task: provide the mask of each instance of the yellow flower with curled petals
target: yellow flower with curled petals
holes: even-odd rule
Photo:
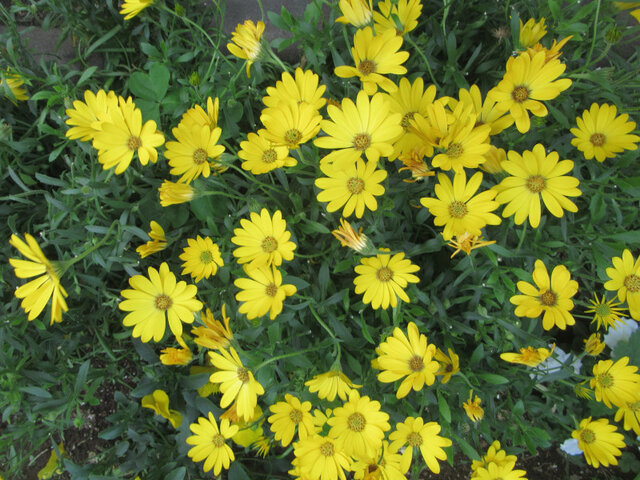
[[[261,39],[266,26],[261,20],[256,23],[250,20],[246,20],[243,24],[238,24],[232,35],[231,41],[227,45],[228,50],[236,57],[247,60],[246,67],[246,71],[247,77],[250,77],[250,67],[257,59],[261,52]]]
[[[142,407],[152,409],[157,414],[168,420],[172,425],[176,429],[182,424],[182,416],[179,412],[169,409],[169,397],[165,391],[157,389],[151,394],[144,396],[141,401]]]

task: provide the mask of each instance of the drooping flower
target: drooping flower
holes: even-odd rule
[[[356,389],[361,387],[361,385],[356,385],[342,372],[338,370],[331,370],[324,373],[316,375],[305,383],[311,393],[316,393],[320,399],[326,399],[332,402],[337,396],[343,401],[347,399],[352,389]]]
[[[439,368],[435,375],[442,376],[440,380],[442,384],[448,383],[452,376],[456,374],[460,371],[459,364],[459,356],[453,352],[452,348],[448,348],[448,355],[438,348],[437,348],[434,355],[434,359],[439,363]]]
[[[394,5],[391,0],[384,0],[377,3],[378,11],[373,11],[374,27],[376,35],[383,35],[387,30],[391,30],[398,35],[405,35],[416,28],[422,11],[422,5],[421,0],[400,0]]]
[[[166,207],[171,205],[189,202],[194,198],[195,192],[194,188],[188,184],[182,183],[177,183],[165,180],[159,188],[158,188],[161,206]]]
[[[542,37],[546,34],[545,18],[543,17],[537,21],[533,18],[531,18],[524,24],[520,19],[519,42],[521,47],[525,49],[534,45],[539,42]]]
[[[482,401],[477,395],[473,399],[473,390],[469,390],[469,399],[463,403],[463,407],[467,415],[474,423],[480,421],[484,415],[484,409],[480,406]]]
[[[310,70],[304,70],[299,67],[294,71],[295,78],[288,72],[283,72],[281,79],[277,81],[275,86],[266,87],[267,96],[263,97],[263,103],[268,107],[276,107],[282,103],[305,103],[311,105],[315,110],[319,110],[326,104],[326,100],[323,96],[326,89],[326,85],[319,85],[319,76]]]
[[[282,273],[273,265],[270,267],[266,266],[262,266],[250,268],[245,267],[245,272],[249,278],[240,278],[235,280],[234,285],[241,290],[235,296],[236,300],[243,302],[237,311],[246,314],[249,320],[260,317],[268,313],[271,320],[274,320],[281,312],[283,308],[283,303],[286,298],[296,293],[297,289],[293,284],[282,284]]]
[[[17,288],[14,293],[15,297],[22,300],[21,307],[28,315],[28,321],[35,319],[42,311],[51,298],[51,305],[50,324],[62,321],[62,313],[68,310],[65,298],[68,294],[60,282],[61,273],[58,264],[47,259],[33,236],[25,232],[24,237],[26,241],[21,240],[17,235],[12,234],[9,243],[29,260],[10,258],[9,263],[13,266],[16,277],[21,278],[38,277]]]
[[[366,248],[367,248],[368,242],[367,236],[362,233],[362,227],[357,233],[351,225],[351,224],[342,218],[340,218],[341,227],[331,232],[334,237],[340,241],[341,246],[350,248],[360,253]]]
[[[57,476],[63,474],[63,466],[62,457],[69,457],[64,447],[62,442],[57,445],[57,454],[55,448],[52,448],[49,458],[43,468],[37,472],[37,480],[48,480]],[[0,480],[2,480],[1,476]]]
[[[531,367],[536,367],[549,358],[554,349],[554,346],[550,349],[544,348],[536,348],[529,346],[520,348],[520,353],[512,353],[514,352],[502,353],[500,356],[501,359],[510,363],[522,364]]]
[[[219,349],[224,349],[228,347],[233,337],[233,333],[229,325],[230,319],[226,314],[226,305],[222,304],[221,313],[223,322],[215,319],[211,311],[208,307],[205,313],[200,317],[204,325],[197,327],[191,330],[191,334],[194,335],[194,342],[199,345],[212,350]]]
[[[625,448],[625,444],[623,435],[618,433],[615,425],[610,425],[608,420],[604,418],[594,420],[590,417],[580,421],[579,429],[572,431],[572,437],[578,439],[578,446],[584,453],[586,462],[596,468],[600,466],[618,465],[617,457],[621,455],[620,448]]]
[[[219,428],[215,418],[210,411],[207,418],[199,417],[196,423],[190,424],[190,430],[194,434],[186,439],[186,443],[193,446],[188,452],[188,456],[195,462],[205,461],[203,467],[203,472],[209,472],[213,467],[213,472],[215,476],[219,475],[222,469],[228,469],[231,462],[235,460],[234,454],[231,448],[227,445],[226,440],[234,436],[238,431],[239,427],[236,425],[231,425],[228,419],[221,420]]]
[[[468,231],[461,235],[456,235],[455,240],[451,240],[448,245],[456,250],[453,253],[450,258],[452,258],[461,251],[464,251],[468,256],[472,250],[496,243],[496,241],[485,241],[482,236],[471,236]]]
[[[585,353],[592,356],[598,356],[603,351],[605,347],[605,343],[601,339],[599,333],[593,333],[588,338],[584,340],[585,346]]]
[[[222,267],[224,263],[220,253],[218,245],[216,244],[208,237],[203,238],[198,235],[196,239],[187,239],[188,245],[183,251],[179,258],[184,261],[182,275],[190,274],[196,283],[205,278],[209,278],[217,273],[218,267]]]
[[[372,454],[358,457],[351,467],[354,474],[354,479],[359,480],[406,480],[406,474],[408,470],[402,467],[402,456],[395,450],[391,449],[388,441],[383,441],[380,449]]]
[[[624,312],[625,308],[617,308],[622,302],[616,302],[617,296],[607,301],[604,294],[600,300],[594,291],[594,296],[595,300],[589,300],[592,306],[592,307],[586,310],[587,313],[593,313],[594,317],[591,323],[596,322],[598,331],[602,325],[606,332],[610,326],[614,331],[621,324],[626,323],[620,317]]]
[[[630,402],[635,402],[640,391],[640,375],[637,373],[638,367],[629,364],[629,357],[626,356],[619,359],[615,362],[612,360],[600,360],[593,368],[593,377],[590,381],[590,387],[594,389],[596,400],[602,402],[610,408],[612,404],[617,407],[621,407]]]
[[[129,279],[129,285],[133,288],[124,290],[120,294],[126,299],[118,304],[118,309],[129,312],[122,321],[125,326],[133,326],[132,337],[140,337],[141,341],[148,342],[152,339],[156,342],[161,340],[165,332],[167,319],[171,332],[178,338],[182,337],[182,323],[192,323],[194,319],[194,313],[202,309],[203,304],[195,298],[198,288],[194,285],[188,285],[183,281],[177,282],[175,276],[169,269],[167,263],[163,262],[158,270],[152,267],[148,267],[148,278],[142,275],[135,275]]]
[[[2,78],[3,82],[10,94],[5,91],[5,95],[14,105],[18,104],[14,101],[25,101],[29,98],[26,90],[23,86],[24,84],[24,80],[18,73],[14,72],[8,68]]]
[[[276,403],[270,406],[270,410],[272,415],[268,417],[268,421],[271,425],[270,428],[274,435],[275,440],[280,442],[284,448],[290,444],[297,430],[299,439],[304,439],[315,433],[313,418],[310,412],[312,404],[308,401],[302,402],[297,398],[289,394],[285,394],[285,400]]]
[[[153,4],[154,0],[124,0],[121,6],[120,14],[124,16],[124,20],[129,20],[139,14],[143,10],[152,4]]]
[[[165,391],[157,389],[151,394],[147,395],[142,398],[141,403],[142,407],[152,409],[156,414],[161,416],[169,421],[176,430],[182,423],[182,415],[177,411],[169,409],[169,397]]]
[[[500,465],[491,462],[485,467],[478,467],[470,480],[525,480],[526,470],[514,470],[515,462]]]
[[[73,108],[67,109],[65,113],[69,118],[64,122],[71,127],[65,132],[65,136],[71,139],[78,139],[82,141],[92,141],[96,133],[100,132],[102,123],[110,119],[110,112],[118,108],[118,98],[113,91],[107,92],[101,89],[95,94],[89,90],[84,91],[84,102],[77,100],[73,101]]]
[[[159,358],[163,365],[186,365],[191,362],[192,358],[192,351],[188,348],[179,348],[168,347],[170,348],[163,349]]]
[[[247,20],[242,24],[238,24],[232,35],[231,41],[227,45],[228,50],[236,57],[247,60],[246,67],[246,74],[250,78],[250,67],[257,59],[261,52],[261,38],[265,28],[264,22],[258,21],[256,25],[252,20]]]
[[[269,140],[265,136],[265,130],[260,130],[260,134],[249,133],[246,141],[240,143],[241,150],[238,153],[238,157],[244,160],[241,165],[242,169],[247,170],[256,175],[264,174],[278,168],[289,167],[297,165],[297,160],[289,155],[289,147],[282,145],[278,145]]]
[[[619,408],[615,415],[614,420],[618,422],[622,419],[624,421],[623,425],[625,430],[633,430],[635,435],[640,436],[640,392],[634,402],[626,402],[621,406]]]
[[[516,306],[515,315],[523,317],[534,318],[538,317],[544,312],[542,321],[544,330],[549,330],[555,326],[563,330],[575,324],[575,320],[570,311],[574,308],[574,303],[571,299],[578,291],[578,283],[570,278],[570,273],[566,267],[562,265],[556,266],[549,277],[546,267],[542,261],[538,259],[535,263],[533,278],[535,285],[519,280],[517,284],[518,290],[524,295],[515,295],[510,298],[510,302]]]
[[[144,244],[137,247],[136,251],[142,259],[152,254],[163,250],[167,247],[167,243],[164,230],[156,221],[150,221],[150,230],[148,234],[151,239]]]
[[[468,90],[464,89],[459,89],[459,98],[450,100],[448,105],[455,113],[458,103],[463,105],[472,107],[471,113],[476,115],[475,121],[476,125],[487,125],[491,126],[489,135],[496,135],[512,125],[514,121],[513,117],[497,107],[495,99],[487,97],[483,101],[481,92],[478,86],[474,84]],[[460,112],[466,111],[463,107]]]
[[[372,16],[372,0],[339,0],[339,6],[342,16],[338,17],[335,21],[345,24],[350,24],[358,28],[366,27],[371,22]]]
[[[610,280],[604,284],[604,288],[611,291],[617,291],[618,298],[622,301],[626,301],[628,305],[630,314],[633,319],[640,321],[640,255],[635,261],[629,249],[625,249],[622,254],[622,257],[613,257],[612,260],[613,267],[606,268],[606,272]]]
[[[492,174],[496,174],[501,173],[504,171],[501,165],[501,163],[507,160],[506,150],[492,146],[490,150],[485,154],[485,161],[480,165],[480,169],[488,173]]]
[[[404,422],[396,424],[396,429],[389,436],[392,450],[397,450],[402,447],[406,447],[402,455],[402,466],[407,468],[411,464],[414,448],[419,448],[423,458],[428,468],[436,474],[440,472],[440,467],[437,460],[446,460],[447,456],[442,447],[447,447],[452,445],[451,440],[437,435],[441,430],[441,426],[435,422],[424,423],[423,418],[407,417]]]
[[[487,469],[488,465],[492,463],[499,467],[506,466],[510,466],[512,469],[517,460],[517,457],[513,455],[507,455],[505,450],[501,449],[500,441],[495,440],[489,447],[486,454],[482,458],[481,460],[473,460],[471,465],[472,473],[472,478],[474,478],[475,472],[477,472],[479,468]]]

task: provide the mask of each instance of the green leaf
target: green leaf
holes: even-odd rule
[[[42,388],[33,386],[25,386],[27,387],[22,387],[18,389],[21,391],[37,397],[42,398],[52,398],[51,394],[47,391]]]
[[[159,102],[163,99],[167,91],[169,85],[170,73],[166,66],[162,64],[156,63],[150,67],[149,77],[151,81],[150,85],[155,95],[155,100]]]
[[[230,480],[252,480],[248,475],[245,470],[240,463],[236,461],[232,463],[229,469],[227,478]]]
[[[75,383],[74,388],[74,392],[77,396],[79,394],[85,385],[90,365],[90,360],[86,360],[80,367],[77,374]]]
[[[186,472],[186,467],[180,467],[172,471],[164,477],[164,480],[183,480],[185,476]]]
[[[478,374],[478,377],[487,382],[491,384],[497,385],[509,383],[509,379],[508,379],[503,376],[495,374],[489,373],[480,373],[482,374]]]
[[[451,423],[451,413],[450,408],[447,401],[439,390],[437,392],[438,403],[438,407],[441,419],[448,424]]]

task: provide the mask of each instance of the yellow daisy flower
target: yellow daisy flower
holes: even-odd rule
[[[639,393],[634,402],[626,402],[623,406],[619,407],[618,411],[616,412],[614,420],[617,422],[624,418],[624,423],[623,425],[625,430],[633,430],[635,435],[640,436],[640,395]]]
[[[352,390],[349,395],[349,400],[340,407],[333,409],[333,416],[326,422],[331,426],[329,436],[335,439],[337,448],[346,454],[356,458],[365,455],[371,455],[380,449],[386,431],[390,429],[388,414],[380,410],[381,406],[380,402],[371,399],[367,396],[360,397],[358,390]]]
[[[297,428],[299,438],[304,439],[314,434],[315,431],[313,417],[310,412],[312,404],[308,401],[302,402],[297,398],[289,394],[285,394],[285,401],[278,402],[270,407],[270,411],[274,414],[268,417],[268,421],[271,425],[270,429],[274,434],[275,441],[280,441],[283,447],[288,446],[292,441]]]
[[[264,394],[264,389],[260,383],[256,381],[252,372],[244,367],[236,351],[232,346],[227,350],[222,348],[217,352],[209,352],[210,361],[212,365],[219,369],[210,376],[210,382],[216,384],[220,384],[220,390],[223,394],[220,403],[221,408],[225,408],[235,401],[238,418],[248,420],[253,416],[257,401],[258,396]]]
[[[319,85],[319,76],[310,70],[304,70],[298,66],[295,71],[295,80],[289,72],[283,72],[281,80],[277,81],[275,87],[271,86],[266,88],[267,96],[263,97],[263,103],[268,107],[276,107],[281,103],[305,103],[311,105],[315,110],[319,110],[326,104],[326,100],[323,96],[326,89],[326,85]]]
[[[616,425],[610,425],[608,420],[603,418],[592,421],[592,417],[588,417],[580,422],[579,429],[572,431],[572,437],[578,440],[578,448],[584,452],[586,462],[596,468],[601,465],[606,467],[619,464],[616,457],[621,455],[620,448],[625,448],[624,436],[617,431]]]
[[[219,349],[217,350],[228,348],[233,337],[233,333],[229,325],[230,319],[226,314],[226,305],[222,304],[221,313],[224,324],[219,320],[215,319],[211,311],[208,307],[201,319],[204,324],[191,330],[191,334],[194,335],[194,342],[199,345],[212,350]]]
[[[543,321],[543,329],[548,330],[556,326],[562,330],[575,324],[575,320],[569,312],[573,309],[574,303],[571,299],[578,291],[578,283],[570,278],[570,273],[565,266],[559,265],[554,268],[550,279],[544,262],[538,259],[535,263],[533,278],[535,285],[522,281],[518,281],[517,288],[524,295],[515,295],[510,298],[510,302],[516,306],[515,313],[519,317],[537,318],[544,312]]]
[[[497,225],[501,222],[499,217],[491,212],[498,208],[498,203],[493,200],[496,194],[494,190],[487,190],[474,196],[481,184],[483,177],[481,172],[476,172],[467,183],[465,171],[455,174],[453,182],[444,174],[438,174],[438,183],[435,187],[435,194],[437,198],[422,197],[419,202],[427,208],[434,217],[434,225],[444,227],[442,234],[445,241],[449,241],[455,236],[461,236],[468,232],[471,236],[478,236],[482,234],[481,230],[486,224]]]
[[[512,125],[514,121],[513,117],[497,107],[495,99],[487,98],[483,101],[481,92],[478,86],[474,84],[468,90],[464,89],[459,89],[459,99],[451,99],[448,104],[451,109],[455,111],[458,104],[472,107],[471,113],[476,114],[475,125],[488,125],[491,127],[489,135],[496,135]]]
[[[351,462],[349,458],[336,444],[335,440],[327,437],[323,437],[319,435],[312,435],[294,444],[294,454],[296,458],[296,465],[299,478],[305,478],[309,480],[346,480],[345,471],[351,471],[350,466]]]
[[[595,157],[598,162],[602,162],[607,158],[612,158],[624,150],[636,150],[640,141],[640,136],[630,134],[636,127],[635,122],[629,121],[629,114],[624,114],[617,116],[617,109],[615,105],[593,103],[589,110],[584,111],[582,117],[576,117],[577,128],[571,128],[571,133],[575,136],[570,143],[584,154],[585,159],[589,160]]]
[[[129,285],[133,288],[121,291],[121,295],[126,299],[118,304],[120,310],[129,312],[123,320],[124,326],[134,326],[132,334],[134,338],[140,337],[142,342],[149,342],[152,338],[156,342],[160,341],[164,335],[167,319],[171,331],[177,339],[182,337],[182,322],[191,324],[194,319],[194,313],[202,310],[203,304],[195,298],[198,288],[194,285],[187,285],[185,281],[176,282],[176,277],[169,269],[167,263],[163,262],[158,270],[152,267],[148,267],[148,278],[142,275],[135,275],[129,279]]]
[[[391,449],[388,441],[383,441],[381,447],[374,454],[359,457],[351,466],[355,480],[406,480],[406,474],[408,470],[403,469],[402,464],[402,456],[396,451]]]
[[[282,211],[276,210],[272,217],[264,207],[259,214],[251,211],[250,220],[240,219],[241,228],[234,229],[234,235],[231,239],[232,243],[238,246],[233,252],[234,257],[238,258],[240,264],[248,263],[250,268],[265,266],[280,266],[283,260],[289,261],[294,258],[295,243],[290,240],[291,234],[287,229],[287,223],[282,217]]]
[[[500,467],[501,466],[506,466],[510,465],[512,469],[518,458],[513,455],[507,455],[505,451],[501,449],[500,441],[495,440],[489,447],[486,454],[482,458],[481,460],[473,460],[471,465],[472,473],[474,473],[480,468],[484,468],[486,469],[489,464],[493,463]]]
[[[199,417],[196,423],[190,424],[190,430],[194,434],[186,439],[186,443],[193,446],[188,452],[188,456],[195,462],[205,461],[203,467],[203,472],[209,472],[213,467],[213,472],[215,476],[219,475],[222,469],[228,469],[231,462],[235,460],[234,454],[231,448],[227,445],[226,440],[234,436],[240,428],[236,425],[230,425],[229,420],[225,419],[221,420],[219,428],[215,418],[210,411],[207,418]]]
[[[409,52],[399,51],[403,42],[402,36],[396,36],[395,30],[389,30],[380,35],[375,35],[371,27],[366,27],[357,31],[354,36],[354,45],[351,50],[355,66],[344,65],[336,67],[334,71],[335,75],[342,78],[358,77],[362,83],[362,89],[370,96],[376,93],[378,86],[387,92],[391,92],[397,89],[396,84],[383,75],[390,74],[404,75],[408,70],[402,65],[409,57]]]
[[[391,113],[388,101],[384,94],[376,94],[370,99],[364,91],[360,91],[357,96],[355,104],[351,99],[346,98],[342,100],[341,108],[330,104],[327,108],[327,112],[331,120],[322,120],[321,128],[327,135],[315,139],[314,143],[318,148],[335,149],[321,160],[321,166],[332,163],[339,169],[345,168],[353,164],[364,154],[370,162],[377,163],[381,156],[390,156],[393,152],[393,142],[404,132],[400,125],[401,117],[400,113]]]
[[[602,341],[599,333],[592,333],[588,338],[584,340],[585,346],[585,353],[592,356],[597,356],[601,354],[605,347],[605,343]]]
[[[421,0],[399,0],[394,5],[391,0],[379,1],[377,5],[379,12],[375,11],[373,13],[375,35],[383,35],[387,30],[391,30],[398,35],[403,35],[413,30],[417,27],[420,16],[422,12],[422,5]]]
[[[159,358],[163,365],[186,365],[190,363],[192,359],[192,351],[188,348],[179,348],[168,347],[170,348],[163,349]]]
[[[499,465],[495,463],[490,463],[484,467],[478,467],[472,479],[473,480],[494,480],[498,479],[505,480],[525,480],[526,470],[513,470],[515,462],[507,464]]]
[[[141,406],[153,410],[158,415],[168,420],[176,430],[182,423],[182,415],[177,411],[169,409],[169,397],[165,391],[157,389],[151,394],[144,396],[141,400]]]
[[[520,19],[519,43],[522,48],[527,48],[532,46],[539,42],[542,37],[547,33],[544,16],[538,21],[531,17],[524,25]]]
[[[276,145],[285,146],[292,150],[307,142],[317,135],[320,129],[320,122],[322,118],[318,112],[312,105],[305,103],[279,103],[277,107],[268,107],[263,110],[260,119],[267,130],[257,132]]]
[[[207,126],[189,126],[182,124],[172,130],[174,136],[178,141],[167,141],[165,155],[171,168],[170,175],[182,175],[178,181],[180,183],[190,183],[201,175],[206,178],[210,175],[212,167],[218,173],[227,169],[215,160],[224,152],[225,146],[217,144],[222,130],[218,127],[212,130]]]
[[[3,75],[2,80],[10,94],[5,91],[5,95],[14,105],[18,104],[13,100],[21,101],[25,101],[29,98],[26,90],[23,86],[24,82],[23,78],[18,74],[13,72],[7,67],[6,73]]]
[[[539,52],[532,58],[526,52],[516,57],[511,57],[507,62],[505,75],[498,85],[488,92],[487,98],[497,102],[497,109],[504,111],[509,111],[515,121],[516,127],[520,133],[526,133],[530,128],[529,112],[537,116],[546,116],[549,112],[541,100],[550,100],[556,97],[573,83],[570,79],[557,79],[565,70],[566,66],[556,59],[546,62],[545,52]]]
[[[341,227],[331,232],[334,237],[340,241],[341,246],[351,248],[360,254],[368,245],[368,241],[367,236],[362,233],[362,227],[357,233],[353,228],[350,223],[341,218],[340,219]]]
[[[234,297],[243,304],[239,307],[238,312],[246,314],[249,320],[264,316],[268,311],[270,320],[274,320],[282,311],[285,298],[296,293],[297,289],[294,285],[288,284],[282,284],[282,273],[274,266],[261,266],[250,269],[245,268],[245,272],[250,278],[241,278],[234,281],[234,285],[241,290]]]
[[[338,370],[331,370],[317,375],[305,383],[311,393],[316,393],[320,399],[326,399],[331,402],[338,396],[341,400],[345,401],[348,397],[352,389],[356,389],[362,386],[354,384],[345,374]]]
[[[256,25],[252,20],[247,20],[242,24],[238,24],[232,35],[231,41],[227,45],[228,50],[236,57],[247,60],[246,67],[246,74],[250,78],[250,67],[257,59],[261,52],[261,38],[265,28],[264,22],[258,21]]]
[[[328,202],[327,211],[333,212],[343,208],[342,216],[346,218],[355,212],[356,218],[363,218],[365,207],[371,211],[375,211],[378,205],[375,196],[384,195],[385,189],[380,183],[387,177],[387,171],[376,169],[376,162],[372,161],[365,162],[359,158],[355,163],[343,169],[330,165],[321,166],[321,171],[327,176],[315,179],[315,185],[322,190],[317,195],[318,202]]]
[[[640,375],[637,373],[638,367],[629,364],[629,357],[626,356],[619,359],[615,362],[612,360],[600,360],[593,368],[593,377],[590,381],[590,387],[594,389],[596,400],[604,403],[610,409],[612,404],[618,407],[622,407],[627,403],[636,401],[640,390]]]
[[[630,314],[633,319],[640,321],[640,255],[635,261],[629,249],[625,249],[622,254],[622,257],[613,257],[612,260],[613,267],[606,268],[606,274],[611,279],[604,284],[604,288],[610,291],[617,291],[617,295],[620,300],[627,302]]]
[[[218,245],[212,242],[209,237],[202,238],[199,234],[196,239],[187,239],[188,245],[183,251],[179,258],[184,261],[182,275],[189,273],[196,283],[205,278],[209,278],[217,273],[218,267],[222,267],[224,263],[220,253]]]
[[[205,111],[200,105],[196,105],[192,108],[188,109],[183,115],[179,125],[182,125],[197,130],[197,127],[209,126],[210,130],[215,130],[218,126],[219,100],[216,96],[215,100],[208,96],[207,101],[207,110]]]
[[[142,245],[136,247],[136,251],[142,259],[154,253],[164,250],[168,246],[163,228],[155,221],[150,221],[150,230],[148,234],[151,240]]]
[[[161,207],[189,202],[194,198],[195,194],[194,188],[188,184],[172,182],[167,180],[166,179],[158,189]]]
[[[452,445],[451,440],[437,435],[441,430],[441,426],[435,422],[424,423],[423,418],[407,417],[404,422],[396,424],[396,429],[389,436],[392,450],[398,450],[402,447],[406,446],[402,456],[402,464],[403,468],[408,468],[412,461],[413,453],[414,448],[419,448],[427,467],[433,472],[437,474],[441,471],[437,460],[446,460],[447,456],[442,447],[447,447]]]
[[[97,133],[101,131],[102,123],[110,120],[110,113],[118,108],[118,98],[113,91],[107,92],[100,90],[95,94],[89,90],[84,91],[84,102],[76,99],[73,103],[73,108],[67,109],[65,113],[69,118],[64,122],[68,125],[71,126],[64,135],[71,139],[78,139],[82,141],[92,141]]]
[[[345,24],[350,24],[358,28],[364,27],[371,23],[372,15],[372,0],[339,0],[339,6],[342,16],[337,18],[336,21]]]
[[[51,304],[50,324],[62,321],[62,313],[69,310],[65,300],[68,294],[60,282],[61,271],[57,263],[48,260],[32,235],[24,233],[25,242],[16,235],[12,233],[9,243],[29,260],[10,258],[9,263],[13,266],[16,277],[21,278],[38,277],[17,288],[14,293],[15,297],[22,300],[21,307],[28,315],[28,321],[35,319],[43,310],[50,298]]]
[[[297,160],[289,155],[289,148],[282,145],[276,145],[265,137],[265,130],[261,130],[259,134],[249,133],[246,141],[240,143],[241,150],[238,153],[238,157],[244,160],[241,165],[242,169],[247,170],[256,175],[267,173],[277,168],[288,167],[297,165]]]
[[[473,394],[473,390],[469,390],[469,399],[463,403],[463,407],[467,415],[474,423],[479,421],[483,418],[484,414],[484,410],[481,406],[482,400],[476,395],[474,399]]]
[[[562,217],[565,210],[577,213],[578,207],[566,197],[575,197],[581,195],[581,191],[577,187],[580,181],[575,177],[564,175],[573,169],[574,163],[570,160],[559,161],[559,156],[557,152],[551,152],[547,155],[543,144],[536,144],[531,151],[524,151],[521,155],[514,151],[508,151],[508,161],[502,162],[501,166],[511,176],[506,178],[492,189],[498,192],[495,201],[501,204],[507,204],[502,213],[503,218],[514,215],[514,221],[518,226],[528,218],[532,228],[537,228],[540,222],[541,212],[541,200],[550,213],[556,217]]]
[[[526,49],[526,53],[532,58],[539,52],[545,52],[545,63],[558,58],[562,54],[561,50],[564,46],[574,35],[571,35],[561,40],[554,39],[552,45],[548,48],[544,47],[542,44],[538,43]]]
[[[496,174],[501,173],[505,170],[502,169],[501,163],[507,160],[507,156],[505,150],[501,148],[497,148],[492,145],[489,151],[485,155],[485,161],[480,164],[479,168],[488,173],[492,174]]]
[[[390,383],[403,378],[396,394],[397,399],[404,398],[411,390],[418,391],[422,389],[425,384],[428,386],[433,384],[440,365],[434,358],[436,351],[435,345],[428,344],[427,337],[419,332],[415,322],[410,322],[407,329],[408,338],[400,328],[396,327],[393,332],[392,336],[386,338],[377,349],[378,356],[375,368],[383,371],[376,376],[380,382]]]
[[[460,371],[459,364],[459,356],[452,351],[452,349],[448,348],[448,356],[441,350],[437,348],[434,355],[434,359],[439,363],[439,368],[435,375],[443,377],[440,380],[442,384],[448,383],[452,376],[456,374]]]
[[[546,348],[535,348],[530,346],[521,348],[519,353],[510,352],[501,354],[500,358],[506,362],[525,365],[531,367],[536,367],[550,357],[556,345],[554,345],[550,350]]]
[[[594,296],[595,300],[589,300],[592,306],[592,307],[586,310],[587,313],[593,313],[594,317],[591,323],[596,322],[598,331],[602,325],[605,331],[610,327],[615,330],[620,323],[625,324],[626,322],[619,317],[624,313],[625,309],[616,307],[622,303],[620,302],[615,302],[617,296],[607,301],[605,295],[602,295],[602,299],[598,299],[598,295],[594,291]]]
[[[386,309],[390,306],[394,308],[397,306],[397,297],[409,304],[410,300],[404,290],[409,283],[417,283],[421,280],[412,273],[419,271],[418,266],[411,263],[410,259],[405,259],[405,255],[402,251],[393,255],[387,254],[379,254],[375,257],[361,258],[361,264],[355,267],[355,271],[358,275],[354,280],[356,294],[364,294],[362,300],[363,304],[370,304],[375,309],[381,308]]]
[[[142,124],[142,115],[140,110],[131,102],[119,97],[119,104],[118,108],[110,110],[110,119],[101,123],[101,130],[95,133],[93,140],[93,145],[98,151],[98,160],[105,170],[115,167],[115,173],[120,174],[125,171],[136,152],[140,163],[144,166],[150,161],[154,164],[157,160],[157,153],[156,148],[164,144],[164,135],[157,130],[156,124],[152,119]]]
[[[124,20],[128,20],[136,16],[143,10],[152,4],[153,4],[154,0],[126,0],[121,4],[121,9],[119,13],[124,16]]]

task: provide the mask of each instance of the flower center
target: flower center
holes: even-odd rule
[[[365,181],[357,177],[352,177],[348,179],[347,184],[347,190],[353,194],[356,195],[360,194],[364,189],[365,185]]]
[[[589,444],[594,442],[596,438],[596,437],[593,431],[588,429],[583,429],[580,433],[580,440],[585,443]]]
[[[531,347],[527,347],[526,349],[521,349],[520,354],[521,352],[521,358],[523,362],[530,363],[537,362],[541,359],[538,353],[535,349]]]
[[[545,292],[540,295],[540,301],[543,306],[552,306],[556,305],[557,300],[557,296],[556,295],[553,291],[550,290]]]
[[[403,117],[401,121],[401,125],[404,129],[407,132],[410,125],[410,122],[413,118],[416,112],[407,112]]]
[[[626,276],[624,280],[624,285],[630,293],[635,293],[639,291],[640,291],[640,277],[636,275],[632,274],[627,276]]]
[[[451,217],[457,218],[459,219],[464,217],[468,212],[465,202],[455,201],[451,203],[448,208],[448,211]]]
[[[364,416],[360,413],[357,412],[350,415],[347,420],[347,425],[349,429],[355,432],[359,432],[363,431],[366,425],[366,420]]]
[[[444,371],[447,372],[452,372],[453,370],[453,365],[451,364],[446,364],[444,368]]]
[[[265,292],[268,296],[273,297],[277,296],[278,288],[274,283],[270,283],[270,284],[266,286]]]
[[[271,253],[277,249],[278,248],[278,244],[277,240],[273,237],[272,236],[268,236],[263,239],[261,246],[262,250],[266,253]]]
[[[243,367],[239,367],[237,370],[237,378],[243,383],[247,383],[249,380],[249,370]]]
[[[603,374],[599,374],[596,378],[596,382],[604,388],[609,388],[613,386],[614,380],[613,382],[613,377],[608,373],[601,373]]]
[[[411,371],[417,372],[422,371],[424,367],[424,363],[421,357],[416,355],[409,360],[409,367]]]
[[[213,260],[213,256],[211,252],[207,250],[208,251],[205,251],[201,252],[200,257],[200,261],[205,264],[208,264],[212,262]]]
[[[608,304],[603,303],[595,306],[594,312],[597,316],[604,317],[609,315],[612,313],[611,309]]]
[[[225,445],[225,440],[224,436],[220,434],[216,434],[212,439],[212,442],[215,447],[220,448]]]
[[[407,435],[407,440],[408,444],[412,447],[418,447],[423,443],[423,439],[421,435],[420,434],[415,432],[412,432]]]
[[[284,137],[286,142],[290,145],[297,145],[301,139],[303,137],[302,136],[301,132],[297,129],[290,129],[285,133]]]
[[[172,305],[172,299],[168,296],[165,294],[160,294],[162,295],[158,295],[155,299],[155,307],[159,310],[165,311],[169,309]]]
[[[600,133],[595,133],[590,136],[590,141],[594,146],[598,147],[604,145],[606,141],[606,137],[604,134]]]
[[[142,142],[140,138],[136,136],[130,136],[127,143],[127,147],[132,151],[134,151],[138,149],[142,146]]]
[[[462,155],[464,151],[462,146],[458,143],[454,143],[449,146],[449,147],[446,152],[449,157],[453,158],[457,158],[461,155]]]
[[[376,275],[377,279],[381,282],[387,282],[391,280],[393,276],[393,271],[387,267],[383,267],[379,269],[378,269],[376,273]]]
[[[375,72],[376,68],[376,66],[374,62],[370,60],[364,60],[359,63],[358,68],[361,73],[365,76]]]
[[[546,183],[545,178],[539,175],[535,175],[529,177],[526,181],[525,185],[530,192],[534,193],[538,193],[546,188]]]
[[[518,86],[513,89],[513,90],[511,94],[512,98],[515,102],[521,103],[528,99],[529,95],[529,89],[525,86]]]
[[[354,147],[356,150],[363,151],[367,149],[371,144],[371,138],[368,134],[364,133],[360,133],[354,137],[353,142]]]
[[[272,148],[269,149],[263,152],[262,159],[263,162],[269,164],[275,162],[277,159],[277,152]]]
[[[367,466],[367,471],[370,475],[377,471],[378,471],[379,467],[377,464],[371,464]],[[377,478],[379,477],[371,476],[367,478]]]
[[[320,452],[323,456],[327,457],[330,457],[334,455],[334,447],[332,443],[330,442],[326,442],[320,446]]]
[[[293,423],[297,424],[301,422],[303,418],[303,414],[300,410],[296,409],[293,409],[289,414],[290,419]]]
[[[207,153],[204,149],[200,148],[197,148],[193,153],[193,160],[196,165],[200,165],[204,163],[206,161],[207,157]]]

